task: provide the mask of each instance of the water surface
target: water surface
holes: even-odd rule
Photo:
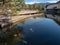
[[[22,30],[23,38],[22,37],[23,41],[20,41],[15,44],[18,45],[60,45],[60,25],[57,24],[54,20],[45,18],[38,17],[36,18],[30,17],[32,18],[29,18],[25,19],[21,24],[21,22],[16,25],[15,27],[18,28],[23,27],[23,32]]]

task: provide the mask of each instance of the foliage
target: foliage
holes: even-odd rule
[[[44,9],[44,7],[39,4],[35,4],[37,3],[31,5],[29,4],[25,4],[25,1],[23,0],[0,0],[0,2],[2,2],[4,3],[0,3],[0,8],[1,6],[3,10],[4,9],[5,14],[7,12],[8,13],[7,9],[8,10],[9,9],[13,12],[10,14],[14,15],[17,15],[17,11],[19,11],[25,9],[25,8],[29,10],[39,10],[39,11]]]
[[[8,9],[12,10],[12,14],[16,15],[15,14],[17,13],[18,9],[19,11],[24,8],[25,2],[24,4],[24,0],[0,0],[1,4],[0,2],[0,7],[2,7],[4,9],[5,13],[7,12],[8,13],[7,9],[8,11]],[[3,6],[1,6],[1,5],[2,5]]]
[[[28,4],[28,8],[31,10],[44,10],[44,7],[42,5],[38,4],[34,3],[36,4],[29,5],[31,4]]]

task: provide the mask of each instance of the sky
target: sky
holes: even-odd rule
[[[49,2],[50,3],[54,3],[60,0],[25,0],[25,3],[28,4],[40,3],[44,3]]]

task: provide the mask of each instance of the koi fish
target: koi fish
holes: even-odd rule
[[[33,32],[33,29],[31,27],[30,30],[31,31]]]

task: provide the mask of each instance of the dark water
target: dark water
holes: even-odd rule
[[[31,17],[21,21],[14,26],[13,25],[6,28],[1,29],[3,30],[0,29],[0,45],[5,45],[3,44],[10,45],[60,45],[60,25],[56,22],[54,20],[42,17],[38,17],[40,16],[36,17]]]
[[[19,29],[21,26],[23,28],[22,33],[23,34],[22,38],[23,36],[22,41],[19,41],[15,44],[18,45],[60,45],[60,25],[59,25],[54,21],[51,19],[43,18],[39,17],[35,18],[31,17],[32,18],[28,18],[21,22],[16,25],[15,27]]]

